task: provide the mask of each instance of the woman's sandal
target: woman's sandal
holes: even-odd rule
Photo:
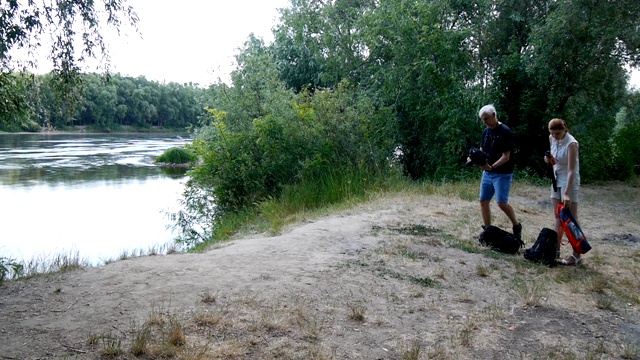
[[[582,258],[581,257],[577,257],[573,254],[568,257],[564,259],[563,259],[559,262],[563,265],[572,266],[576,266],[581,263]],[[572,259],[573,259],[573,261],[569,261]]]

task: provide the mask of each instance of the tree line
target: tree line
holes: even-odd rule
[[[122,76],[118,74],[106,76],[94,73],[78,74],[71,99],[62,97],[56,86],[55,75],[50,73],[44,75],[22,74],[7,74],[15,84],[19,84],[20,93],[13,97],[20,99],[19,112],[13,112],[13,118],[0,122],[0,130],[11,131],[39,131],[43,129],[64,129],[70,126],[86,126],[97,131],[112,131],[124,126],[142,129],[154,126],[167,128],[182,129],[198,124],[198,118],[204,113],[203,104],[203,97],[205,90],[194,84],[162,83],[147,80],[144,76],[134,77]]]

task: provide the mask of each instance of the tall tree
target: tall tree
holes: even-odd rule
[[[138,18],[132,7],[127,5],[127,0],[51,0],[39,2],[31,1],[8,0],[0,2],[0,88],[15,88],[15,82],[5,74],[12,72],[17,68],[35,65],[32,57],[25,60],[12,58],[13,51],[21,49],[29,53],[41,47],[44,42],[42,36],[50,36],[49,54],[53,65],[56,83],[62,88],[61,94],[67,96],[75,92],[68,90],[75,85],[78,79],[79,66],[86,58],[102,56],[108,60],[108,51],[100,31],[108,26],[120,28],[124,20],[134,26],[137,22]],[[0,120],[5,120],[25,116],[24,107],[29,105],[21,101],[20,97],[10,96],[16,92],[7,91],[8,98],[0,103],[0,113],[5,114]]]
[[[369,13],[363,18],[365,46],[368,50],[367,67],[368,75],[363,80],[370,92],[377,93],[377,97],[395,110],[397,125],[397,143],[402,153],[401,159],[407,174],[414,178],[420,178],[428,174],[437,174],[438,170],[444,171],[448,168],[457,168],[460,156],[466,149],[470,140],[466,135],[477,131],[468,127],[473,127],[473,109],[470,105],[474,79],[472,53],[467,42],[469,32],[467,10],[452,8],[448,1],[419,2],[405,0],[401,1],[381,1],[375,10]]]
[[[282,10],[281,23],[274,31],[275,39],[272,47],[280,75],[289,88],[299,91],[305,86],[311,89],[333,87],[345,78],[358,82],[365,61],[366,51],[359,34],[365,29],[360,22],[364,14],[375,6],[375,0],[339,0],[327,2],[315,0],[291,0],[291,7]]]
[[[487,64],[489,95],[493,98],[505,121],[515,130],[519,151],[517,158],[519,167],[541,167],[539,159],[546,145],[546,123],[553,117],[564,117],[587,146],[602,150],[598,158],[608,151],[596,143],[606,142],[606,135],[615,124],[614,119],[626,92],[625,66],[640,66],[640,9],[636,1],[574,0],[548,1],[528,0],[493,0],[491,12],[486,25],[479,31],[481,59]]]

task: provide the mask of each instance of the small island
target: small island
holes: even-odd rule
[[[172,147],[164,151],[164,153],[156,158],[155,163],[159,166],[166,168],[179,168],[188,169],[198,160],[198,156],[192,151],[188,149],[181,147]]]

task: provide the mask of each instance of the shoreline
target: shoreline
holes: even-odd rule
[[[54,129],[52,130],[43,128],[42,130],[35,132],[22,131],[18,132],[12,132],[0,131],[1,135],[12,134],[20,135],[29,134],[45,134],[49,135],[64,134],[135,134],[168,133],[189,133],[185,128],[181,130],[161,127],[141,128],[136,128],[126,125],[128,126],[121,126],[118,130],[108,131],[86,130],[88,126],[77,126],[62,130]]]

